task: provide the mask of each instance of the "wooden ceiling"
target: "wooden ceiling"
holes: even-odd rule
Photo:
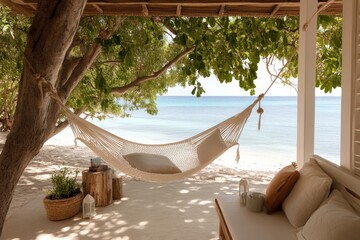
[[[299,10],[300,0],[210,0],[171,0],[169,1],[159,0],[88,0],[84,12],[85,16],[103,15],[112,16],[116,15],[119,16],[190,16],[194,17],[217,16],[253,16],[262,17],[285,16],[294,16],[299,15]],[[29,16],[33,16],[36,12],[38,0],[0,0],[1,4],[9,6],[15,13]],[[334,15],[342,15],[342,1],[338,0],[333,2],[319,14]],[[319,0],[319,8],[328,1],[326,0]]]

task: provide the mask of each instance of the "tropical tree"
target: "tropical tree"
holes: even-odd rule
[[[30,26],[30,22],[29,19],[24,17],[11,15],[9,11],[0,5],[0,63],[0,107],[0,130],[5,131],[10,129],[12,124],[16,103],[19,78],[22,68],[22,56],[25,46],[26,34]]]
[[[319,22],[317,40],[317,68],[316,83],[316,87],[318,87],[326,93],[331,93],[334,88],[341,86],[341,76],[342,54],[342,17],[321,16]]]
[[[32,20],[24,50],[19,56],[19,63],[22,67],[13,125],[0,156],[0,230],[2,228],[15,186],[25,168],[38,153],[46,140],[66,125],[66,119],[62,118],[60,105],[47,93],[55,92],[61,101],[78,114],[85,112],[90,115],[102,118],[109,113],[125,115],[128,110],[144,108],[150,113],[156,113],[155,100],[157,95],[162,94],[170,87],[177,83],[194,86],[193,94],[200,96],[204,91],[198,79],[201,75],[205,77],[215,74],[221,82],[238,81],[240,87],[255,95],[255,83],[257,66],[262,57],[268,56],[286,61],[291,60],[281,77],[285,80],[297,74],[296,56],[291,58],[296,48],[298,36],[298,18],[168,18],[160,19],[125,17],[81,17],[86,1],[55,1],[39,1],[37,14]],[[318,81],[320,87],[329,83]],[[334,53],[339,49],[333,48]],[[328,18],[327,22],[334,21]]]

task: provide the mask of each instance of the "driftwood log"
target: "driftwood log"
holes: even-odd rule
[[[112,180],[112,176],[111,169],[107,169],[106,171],[94,172],[93,172],[86,170],[82,172],[82,176],[84,195],[85,197],[88,193],[89,194],[95,199],[95,206],[98,207],[102,207],[107,206],[113,203]]]

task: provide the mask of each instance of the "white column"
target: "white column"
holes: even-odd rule
[[[355,92],[352,86],[356,85],[352,83],[356,80],[355,72],[356,66],[355,54],[356,48],[355,41],[356,43],[356,25],[357,19],[356,12],[358,0],[347,0],[343,2],[343,23],[342,46],[343,50],[342,63],[342,80],[341,87],[342,85],[341,108],[341,133],[340,156],[340,165],[350,170],[351,167],[353,139],[352,134],[352,104]]]
[[[298,82],[298,95],[297,128],[297,162],[300,168],[314,153],[314,133],[315,111],[315,90],[316,68],[316,33],[317,19],[316,15],[308,25],[306,32],[303,28],[304,24],[308,21],[317,10],[318,4],[318,0],[301,0],[300,5],[299,54],[299,58],[298,69],[299,73]]]

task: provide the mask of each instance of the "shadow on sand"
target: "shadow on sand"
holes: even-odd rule
[[[70,150],[79,155],[79,159],[68,159],[74,156],[66,156],[66,150],[70,147],[45,146],[41,153],[33,161],[25,171],[18,185],[14,198],[31,197],[31,201],[25,201],[7,218],[1,239],[104,239],[141,240],[152,239],[156,240],[195,239],[218,239],[218,220],[214,206],[214,199],[221,194],[238,194],[238,184],[241,177],[250,179],[250,190],[263,191],[273,175],[271,172],[239,171],[222,167],[213,163],[205,169],[192,177],[182,181],[163,184],[138,181],[124,175],[124,198],[108,206],[96,209],[96,216],[92,219],[83,219],[81,213],[71,219],[55,222],[47,220],[45,211],[42,204],[42,200],[45,195],[42,190],[50,185],[49,179],[52,171],[56,170],[62,163],[66,162],[68,166],[82,170],[86,168],[89,162],[83,160],[91,157],[92,153],[81,148]],[[43,159],[49,157],[54,159],[50,162]],[[59,151],[64,151],[63,156],[58,156]],[[17,203],[22,201],[17,199]]]

